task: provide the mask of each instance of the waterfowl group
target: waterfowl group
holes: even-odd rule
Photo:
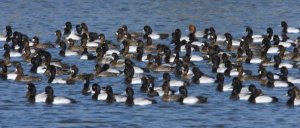
[[[222,34],[217,32],[214,27],[209,27],[200,32],[193,24],[188,25],[188,33],[182,33],[181,29],[177,28],[172,32],[155,32],[151,26],[145,25],[142,32],[129,31],[127,25],[123,25],[118,28],[115,35],[116,39],[107,40],[105,34],[89,31],[87,23],[80,23],[73,28],[72,22],[67,21],[63,30],[59,29],[55,31],[56,38],[51,41],[40,41],[40,37],[35,36],[30,37],[23,33],[17,31],[13,31],[13,27],[9,25],[5,26],[6,33],[0,36],[0,41],[3,45],[3,56],[0,61],[1,70],[0,74],[1,80],[20,82],[28,85],[27,98],[28,102],[33,103],[43,102],[47,104],[67,104],[80,102],[71,98],[54,95],[54,89],[60,91],[56,85],[62,85],[61,88],[83,83],[82,95],[91,97],[91,99],[109,104],[116,103],[132,106],[137,105],[141,106],[155,104],[162,102],[176,102],[183,105],[191,105],[209,103],[209,95],[188,93],[192,89],[207,85],[214,86],[215,90],[219,92],[228,93],[228,99],[249,101],[251,103],[271,103],[280,102],[278,96],[268,96],[263,93],[263,89],[277,87],[286,88],[289,99],[286,104],[290,106],[300,105],[300,92],[297,86],[300,82],[300,76],[291,76],[288,71],[299,68],[299,60],[300,37],[294,40],[290,36],[300,32],[297,28],[289,27],[286,21],[281,22],[282,31],[277,33],[270,27],[266,28],[267,34],[260,35],[254,34],[254,30],[248,25],[245,29],[245,36],[238,38],[229,32]],[[44,92],[37,94],[36,87],[42,81],[48,81]],[[120,82],[105,85],[95,82],[104,79],[114,79]],[[89,63],[89,66],[82,69],[82,65],[71,61],[67,62],[68,59],[76,59],[83,63]],[[120,83],[124,83],[125,89],[118,94],[113,91],[122,88]],[[23,67],[29,65],[29,71],[24,71]],[[249,86],[242,85],[251,82]],[[224,83],[231,80],[233,83]],[[135,86],[139,86],[137,91]],[[10,61],[15,59],[19,61]],[[169,41],[169,44],[164,43]]]

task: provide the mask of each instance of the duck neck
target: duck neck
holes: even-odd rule
[[[100,93],[100,91],[95,91],[95,92],[92,97],[93,100],[98,100],[98,96]]]
[[[223,92],[223,83],[218,83],[217,88],[216,86],[216,91]]]
[[[126,105],[131,106],[135,105],[134,104],[134,99],[132,95],[128,95],[126,101],[125,100]]]
[[[48,104],[52,104],[54,100],[54,96],[50,94],[48,94],[46,100],[47,105]]]
[[[108,103],[113,103],[115,100],[114,96],[112,92],[107,92],[107,96],[106,101]]]
[[[292,96],[288,99],[287,104],[287,105],[292,106],[294,105],[294,101],[296,97],[297,96]]]
[[[1,75],[1,79],[6,80],[7,80],[7,66],[3,66],[2,69]]]
[[[248,100],[249,102],[254,103],[255,103],[255,98],[257,97],[256,92],[251,92],[251,94]]]
[[[138,61],[142,61],[142,59],[143,53],[138,53],[136,57],[137,62]]]
[[[61,49],[59,53],[60,56],[65,56],[65,49]]]
[[[55,78],[55,74],[53,73],[52,72],[48,80],[48,83],[52,83]]]
[[[274,79],[269,79],[267,83],[267,87],[272,88],[274,87]]]
[[[27,92],[27,96],[28,100],[30,103],[34,103],[35,101],[36,92],[34,91],[30,92]]]
[[[88,95],[89,93],[89,91],[90,87],[89,89],[89,84],[85,83],[83,88],[82,91],[83,96],[84,95]]]
[[[199,78],[201,77],[199,76],[193,76],[192,78],[192,82],[195,83],[200,83]]]
[[[232,69],[231,65],[229,68],[228,66],[224,72],[224,76],[225,75],[229,76]]]

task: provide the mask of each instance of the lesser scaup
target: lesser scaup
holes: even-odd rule
[[[54,91],[52,87],[50,86],[46,86],[45,89],[45,93],[47,94],[46,103],[49,104],[65,104],[76,103],[78,102],[73,99],[65,97],[59,96],[54,96]]]
[[[186,87],[185,86],[181,86],[180,88],[179,86],[179,91],[181,95],[181,96],[178,100],[179,103],[184,104],[190,105],[202,103],[206,103],[207,101],[207,97],[201,96],[188,96],[188,92]]]

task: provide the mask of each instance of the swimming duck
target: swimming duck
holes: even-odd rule
[[[272,96],[268,96],[262,95],[262,91],[261,90],[256,88],[255,85],[250,85],[249,88],[249,92],[250,90],[251,94],[248,100],[251,103],[273,103],[278,102],[278,98]]]
[[[88,52],[87,48],[84,48],[84,50],[81,54],[81,55],[80,59],[85,60],[95,60],[96,58],[96,56],[92,54],[88,53]]]
[[[196,26],[193,24],[189,24],[188,29],[189,33],[195,34],[193,35],[198,38],[202,38],[204,36],[204,32],[202,31],[197,31]]]
[[[28,89],[27,93],[26,97],[27,95],[27,99],[30,103],[41,102],[46,102],[47,94],[45,94],[45,92],[37,94],[36,93],[36,88],[34,84],[30,82],[28,82],[27,85],[27,89]]]
[[[204,73],[200,71],[200,69],[196,67],[195,66],[192,70],[192,71],[194,75],[192,78],[192,82],[195,83],[202,83],[206,84],[209,83],[213,83],[215,80],[214,79],[207,76],[204,76]]]
[[[289,87],[294,86],[294,84],[290,82],[286,81],[279,81],[274,79],[274,76],[272,72],[268,72],[266,75],[268,80],[267,79],[267,83],[261,83],[261,84],[266,86],[270,88],[275,87]]]
[[[290,88],[289,88],[287,92],[289,97],[290,97],[287,102],[286,104],[289,106],[296,106],[300,105],[300,96],[298,90],[299,92],[299,88],[295,86]]]
[[[293,83],[300,83],[300,79],[292,76],[288,76],[288,69],[284,66],[280,68],[280,73],[282,74],[279,74],[281,80],[284,81],[290,82]]]
[[[61,49],[59,53],[59,55],[63,57],[68,56],[75,56],[79,55],[79,53],[74,51],[67,50],[67,46],[65,42],[63,41],[61,41],[60,44]]]
[[[170,89],[170,84],[167,83],[167,82],[164,82],[163,86],[162,84],[162,94],[158,94],[161,96],[162,96],[162,101],[167,102],[178,101],[178,100],[180,96],[181,95],[174,95],[174,91]]]
[[[54,91],[52,87],[50,86],[46,86],[45,89],[45,93],[47,94],[46,103],[49,104],[66,104],[75,103],[78,102],[73,99],[65,97],[59,96],[54,96]]]
[[[133,89],[130,87],[128,87],[124,90],[126,91],[127,97],[125,104],[129,106],[137,105],[142,106],[147,105],[154,104],[158,103],[156,101],[152,99],[140,98],[135,98],[133,97],[134,93]]]
[[[24,75],[22,66],[20,65],[22,64],[17,64],[16,67],[16,72],[12,73],[7,73],[6,76],[7,74],[7,79],[10,80],[12,80],[20,82],[33,82],[40,81],[41,79],[41,77],[34,76]]]
[[[151,39],[165,39],[169,37],[169,35],[164,33],[156,33],[152,32],[152,28],[150,26],[146,25],[145,27],[144,25],[144,32],[145,32],[144,36],[145,40],[147,37],[151,37]]]
[[[84,95],[88,95],[92,93],[94,93],[96,92],[93,92],[92,87],[91,89],[89,85],[90,83],[90,78],[89,77],[85,77],[84,80],[83,89],[82,87],[81,93]]]
[[[188,105],[192,105],[202,103],[206,103],[207,101],[207,97],[201,96],[188,96],[188,92],[186,87],[185,86],[181,86],[180,88],[179,86],[179,91],[181,95],[181,96],[178,100],[179,103]]]
[[[71,22],[67,21],[69,22],[65,22],[64,32],[63,35],[65,36],[65,40],[66,39],[69,40],[67,39],[80,40],[81,39],[80,34],[76,33],[74,33],[76,32],[72,30],[72,26]],[[76,30],[78,30],[78,26],[76,26]]]
[[[101,66],[100,64],[96,64],[95,67],[95,71],[94,75],[96,76],[105,77],[115,77],[120,75],[121,73],[120,71],[116,69],[110,68],[110,65],[109,64],[105,64]]]
[[[299,28],[289,27],[288,26],[287,22],[286,21],[282,21],[281,24],[282,29],[282,33],[299,33],[300,32]]]
[[[32,47],[39,48],[54,48],[55,46],[51,43],[40,43],[39,38],[36,36],[35,35],[32,39],[32,43],[33,43]]]
[[[12,29],[10,25],[8,25],[5,27],[6,31],[6,35],[0,35],[0,41],[10,42],[12,34],[13,34],[12,31]]]
[[[75,79],[69,78],[70,79],[56,78],[56,74],[57,70],[55,66],[51,65],[49,65],[48,68],[50,72],[50,76],[48,80],[48,83],[57,84],[67,84],[72,85],[70,84],[75,84]]]
[[[166,73],[163,73],[163,77],[164,81],[169,82],[170,86],[173,87],[179,87],[184,85],[184,82],[179,80],[171,80],[171,77],[169,73],[168,72],[164,72]]]
[[[275,55],[274,58],[274,68],[278,69],[279,68],[283,67],[284,66],[287,68],[292,68],[295,66],[293,64],[287,63],[282,63],[282,60],[280,56],[279,55]]]

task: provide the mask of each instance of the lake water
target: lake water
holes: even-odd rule
[[[27,34],[31,37],[38,36],[42,42],[55,41],[54,30],[61,29],[66,21],[71,21],[74,25],[83,22],[87,23],[90,31],[104,33],[109,40],[115,41],[115,32],[121,25],[126,24],[130,31],[142,31],[143,25],[151,25],[154,31],[166,32],[170,33],[179,27],[187,35],[187,26],[192,23],[200,30],[213,25],[219,35],[229,31],[235,38],[239,38],[244,34],[245,26],[251,26],[256,34],[265,33],[267,27],[272,27],[275,33],[280,33],[280,22],[285,19],[290,26],[300,27],[299,21],[300,1],[260,0],[242,1],[238,0],[230,1],[224,0],[183,1],[179,0],[149,1],[132,0],[128,1],[118,0],[109,1],[91,0],[87,1],[73,0],[56,0],[48,1],[38,0],[34,1],[14,0],[0,0],[1,13],[0,28],[4,29],[7,24],[11,25],[13,29]],[[180,105],[176,103],[165,103],[156,98],[158,104],[146,106],[139,106],[129,107],[123,104],[116,103],[109,105],[100,101],[98,102],[91,100],[91,96],[85,96],[81,95],[82,82],[77,82],[74,86],[58,85],[53,85],[56,96],[67,96],[76,99],[80,103],[67,105],[58,105],[32,104],[28,103],[25,96],[27,84],[0,80],[0,127],[7,127],[120,127],[296,127],[300,124],[297,122],[300,107],[290,108],[285,105],[287,100],[286,93],[287,88],[278,88],[270,89],[262,87],[257,82],[253,82],[267,94],[279,97],[279,102],[274,104],[251,104],[245,101],[235,101],[229,100],[230,93],[219,93],[215,91],[215,84],[207,85],[193,85],[188,89],[190,95],[203,95],[208,97],[208,103],[199,105]],[[126,86],[123,77],[117,78],[98,78],[91,82],[99,82],[101,86],[111,84],[115,92],[123,92]],[[92,72],[94,65],[94,61],[84,61],[77,59],[80,57],[66,57],[63,62],[80,65],[79,72]],[[38,92],[42,92],[47,84],[47,76],[40,82],[36,83]],[[210,67],[202,62],[197,64],[202,71],[214,77],[210,71]],[[30,65],[22,62],[25,74],[29,74]],[[251,69],[256,73],[258,65],[245,65],[246,69]],[[50,50],[55,58],[63,59],[58,56],[58,50]],[[300,70],[296,69],[289,72],[297,76]],[[229,83],[232,78],[226,77],[225,83]],[[156,77],[161,77],[162,73],[155,73]],[[162,80],[157,80],[157,85],[161,85]],[[170,43],[170,39],[161,42]],[[289,35],[294,38],[300,35]],[[246,86],[252,82],[244,82]],[[267,69],[272,71],[273,67]],[[133,88],[138,89],[139,85]],[[137,96],[144,96],[138,93]]]

